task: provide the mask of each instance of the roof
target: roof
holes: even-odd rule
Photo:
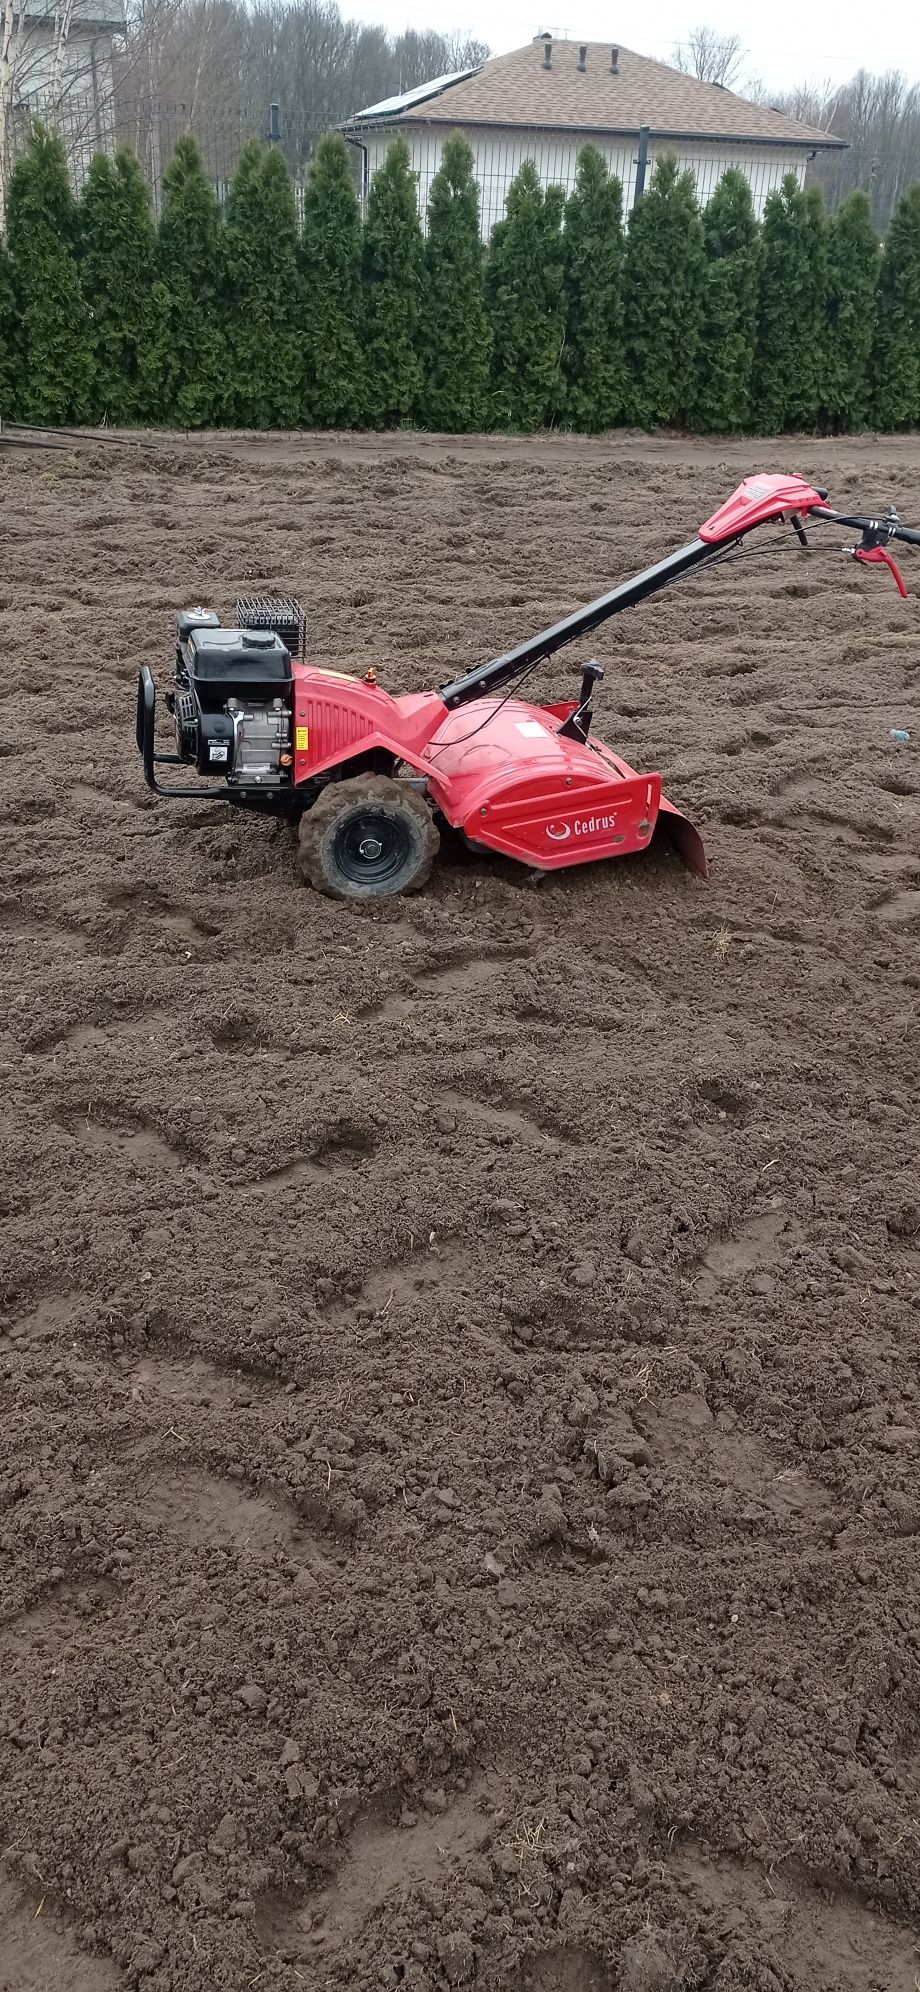
[[[443,90],[475,75],[478,70],[471,68],[442,76],[402,94],[382,101],[356,114],[360,119],[373,119],[401,111],[436,96]]]
[[[454,126],[514,126],[594,133],[636,134],[646,124],[655,138],[709,138],[812,148],[842,146],[845,142],[769,108],[620,46],[564,40],[551,42],[551,67],[544,62],[548,38],[540,37],[520,49],[485,62],[477,70],[446,78],[356,114],[346,128],[368,123],[404,124],[445,123]],[[582,46],[586,50],[584,71],[578,66]]]

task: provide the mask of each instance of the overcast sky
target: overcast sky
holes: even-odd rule
[[[700,21],[723,33],[740,33],[747,50],[746,71],[779,89],[806,80],[844,82],[862,65],[874,72],[896,67],[920,82],[920,9],[915,0],[880,12],[867,9],[856,0],[811,0],[807,10],[799,0],[774,0],[769,9],[733,0],[660,0],[656,7],[630,8],[626,16],[594,0],[562,0],[578,10],[560,19],[535,18],[528,0],[498,0],[491,12],[487,0],[344,0],[343,12],[398,32],[407,27],[467,30],[487,42],[497,55],[522,45],[543,28],[574,40],[614,41],[666,62],[672,58],[675,43]]]

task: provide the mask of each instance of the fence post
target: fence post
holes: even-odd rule
[[[644,194],[647,172],[650,129],[647,125],[640,126],[635,190],[633,206],[637,205]]]
[[[268,137],[268,144],[273,147],[281,142],[280,105],[273,101],[270,105],[270,113]]]

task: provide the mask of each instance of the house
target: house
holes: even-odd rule
[[[438,167],[444,140],[455,130],[463,131],[472,145],[481,193],[483,239],[503,214],[508,186],[526,158],[536,162],[543,185],[555,183],[572,190],[580,148],[590,139],[623,183],[627,214],[659,155],[668,151],[694,173],[700,200],[705,204],[728,166],[740,167],[749,179],[759,218],[768,195],[791,170],[803,182],[808,161],[821,149],[841,147],[844,142],[781,113],[617,45],[555,40],[543,34],[527,46],[367,108],[340,128],[361,155],[363,194],[394,137],[400,133],[409,142],[423,216],[431,180]]]
[[[17,15],[12,40],[12,105],[23,139],[29,116],[45,116],[61,133],[78,186],[95,149],[114,150],[114,45],[126,35],[126,0],[18,0],[22,8],[21,30]]]

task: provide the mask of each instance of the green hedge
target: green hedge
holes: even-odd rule
[[[344,140],[330,133],[317,149],[305,196],[302,231],[283,155],[253,141],[245,148],[223,213],[192,138],[181,139],[166,174],[159,227],[135,158],[95,159],[80,201],[73,200],[60,139],[37,125],[10,178],[7,244],[0,243],[0,415],[29,422],[180,426],[420,426],[456,432],[490,427],[516,431],[558,425],[595,432],[622,421],[708,432],[920,428],[920,185],[906,190],[879,245],[864,195],[854,194],[829,221],[821,194],[789,176],[768,199],[760,226],[743,174],[729,170],[702,213],[691,176],[660,158],[645,196],[624,225],[622,188],[594,146],[583,147],[574,192],[542,188],[533,162],[525,162],[508,192],[506,213],[483,252],[472,151],[462,135],[449,139],[430,191],[427,233],[420,227],[408,148],[396,139],[371,186],[366,224],[362,222]]]

